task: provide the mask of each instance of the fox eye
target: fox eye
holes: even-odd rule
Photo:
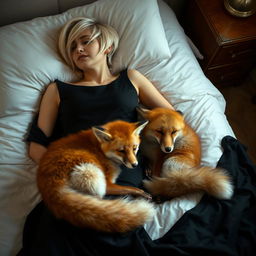
[[[123,149],[117,149],[117,152],[124,153],[125,153],[125,150]]]
[[[134,145],[133,147],[133,151],[136,151],[137,149],[137,145]]]
[[[174,134],[178,131],[176,130],[174,130],[170,133],[173,134]]]
[[[164,134],[162,130],[156,130],[156,132],[162,135]]]

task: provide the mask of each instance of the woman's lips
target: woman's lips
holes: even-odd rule
[[[86,55],[82,55],[78,57],[78,60],[84,60],[88,58],[90,56]]]

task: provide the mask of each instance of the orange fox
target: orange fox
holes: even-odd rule
[[[121,171],[119,167],[122,163],[129,168],[133,168],[138,164],[136,156],[140,143],[140,133],[147,123],[130,123],[122,121],[114,121],[101,126],[79,132],[60,139],[52,143],[41,160],[38,168],[37,183],[44,202],[57,218],[65,219],[74,225],[81,227],[87,227],[106,232],[125,232],[133,229],[138,226],[142,225],[153,217],[155,209],[149,201],[144,199],[138,199],[130,200],[122,198],[111,200],[102,198],[107,194],[130,194],[150,198],[150,196],[142,190],[134,187],[115,185],[115,181]]]
[[[204,166],[200,166],[201,158],[201,146],[199,137],[195,132],[186,122],[183,116],[180,112],[163,108],[157,108],[152,110],[148,110],[140,108],[138,111],[149,122],[143,130],[142,146],[142,151],[149,160],[153,178],[150,180],[146,180],[144,184],[148,191],[153,195],[167,197],[166,198],[180,196],[189,193],[203,191],[215,197],[222,199],[230,199],[233,193],[233,187],[230,178],[223,169]]]

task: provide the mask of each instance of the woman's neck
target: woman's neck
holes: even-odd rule
[[[107,83],[115,78],[115,76],[113,76],[108,67],[109,66],[101,66],[103,67],[91,68],[85,69],[87,70],[83,72],[83,78],[80,82],[88,83],[98,85]]]

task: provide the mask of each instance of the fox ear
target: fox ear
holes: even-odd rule
[[[133,134],[137,136],[139,135],[146,125],[147,125],[148,121],[144,121],[142,122],[138,122],[136,123],[137,127],[134,131]]]
[[[138,106],[136,109],[138,113],[142,118],[147,119],[148,113],[151,111],[147,109],[142,107],[143,106]]]
[[[183,116],[184,116],[183,112],[179,110],[176,110],[176,112],[177,112]]]
[[[98,141],[102,142],[104,141],[108,141],[112,140],[112,137],[110,133],[109,135],[108,131],[107,133],[103,127],[92,127],[92,130],[94,134],[98,140]]]

